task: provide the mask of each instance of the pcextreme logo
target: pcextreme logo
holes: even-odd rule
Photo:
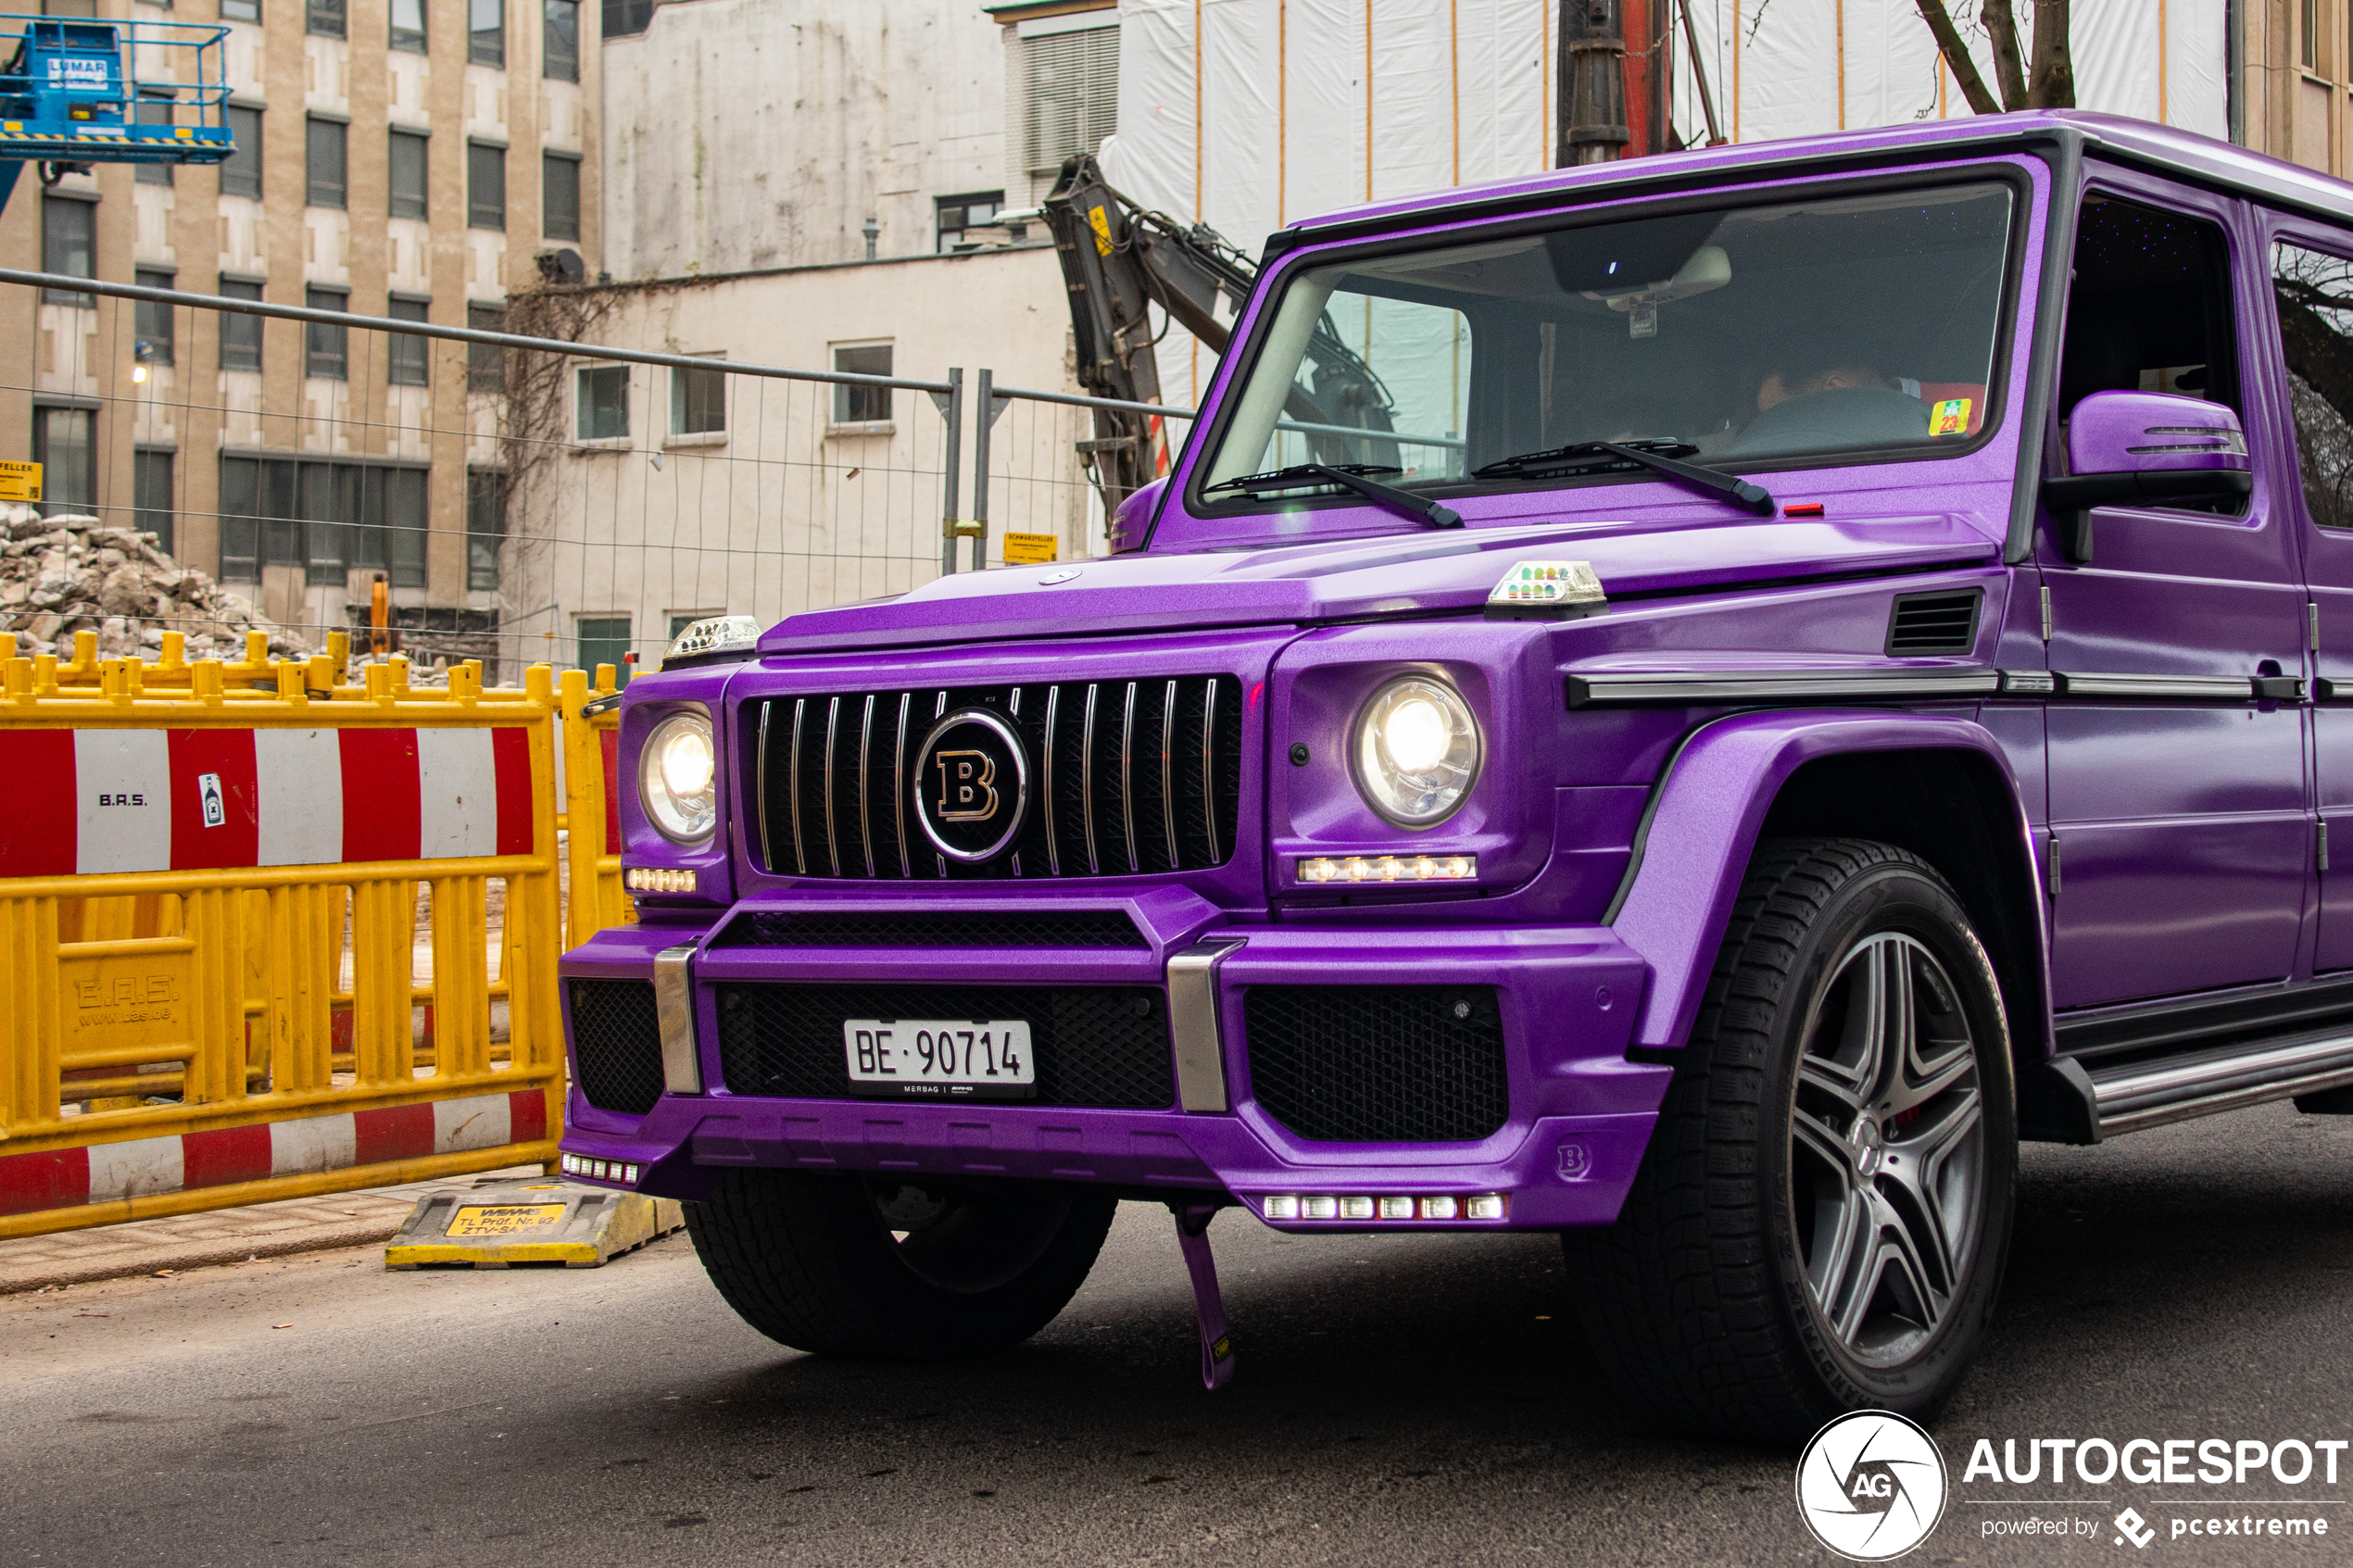
[[[1934,1530],[1944,1511],[1949,1487],[1944,1460],[1931,1437],[1916,1424],[1891,1411],[1865,1411],[1835,1419],[1819,1430],[1808,1443],[1798,1463],[1795,1488],[1800,1515],[1814,1537],[1833,1553],[1857,1562],[1885,1562],[1910,1552]]]

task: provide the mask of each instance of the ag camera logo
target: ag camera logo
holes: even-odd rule
[[[1831,1551],[1856,1562],[1884,1562],[1906,1554],[1927,1538],[1940,1521],[1948,1499],[1948,1480],[1942,1455],[1928,1434],[1916,1424],[1892,1412],[1869,1410],[1839,1418],[1823,1426],[1807,1444],[1797,1467],[1795,1492],[1801,1516],[1812,1535]]]

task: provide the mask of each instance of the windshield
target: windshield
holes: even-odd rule
[[[1564,470],[1506,461],[1592,441],[1654,440],[1698,463],[1727,468],[1814,453],[1852,453],[1964,442],[1984,429],[2012,218],[2012,186],[1990,181],[1766,206],[1730,207],[1367,257],[1303,270],[1288,282],[1202,482],[1210,502],[1254,493],[1235,481],[1302,464],[1364,464],[1391,485],[1559,483]]]

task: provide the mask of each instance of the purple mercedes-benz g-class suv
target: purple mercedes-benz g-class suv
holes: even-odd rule
[[[1205,1374],[1231,1369],[1205,1229],[1227,1206],[1286,1233],[1558,1231],[1597,1355],[1633,1405],[1682,1426],[1787,1438],[1850,1408],[1933,1411],[1984,1336],[2006,1261],[2020,1139],[2079,1142],[2270,1099],[2353,1110],[2353,873],[2331,870],[2328,830],[2353,808],[2353,187],[2157,125],[2074,112],[2007,116],[1646,158],[1365,207],[1278,232],[1182,456],[1115,512],[1109,558],[945,577],[897,598],[798,615],[765,632],[701,627],[625,696],[620,813],[639,922],[603,932],[562,960],[574,1076],[563,1163],[577,1178],[681,1198],[710,1276],[745,1319],[786,1344],[837,1356],[935,1361],[1005,1348],[1051,1321],[1088,1274],[1119,1198],[1167,1203],[1202,1297]]]

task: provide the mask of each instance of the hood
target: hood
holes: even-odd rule
[[[1589,561],[1611,597],[1977,563],[1998,558],[1999,545],[1984,527],[1953,514],[1686,524],[1591,521],[1379,536],[1234,551],[1134,555],[946,575],[904,596],[792,615],[760,639],[761,655],[994,640],[1329,621],[1403,615],[1477,611],[1512,562],[1531,558]]]

